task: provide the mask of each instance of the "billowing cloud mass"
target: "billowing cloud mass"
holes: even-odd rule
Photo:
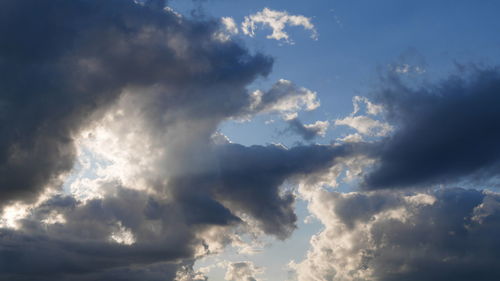
[[[0,223],[0,278],[12,280],[204,280],[203,276],[191,269],[195,258],[216,252],[235,239],[235,228],[277,236],[280,240],[288,237],[295,227],[294,195],[279,188],[287,179],[328,168],[337,157],[355,152],[352,146],[307,146],[288,149],[277,145],[247,147],[229,143],[214,143],[213,136],[222,120],[272,112],[287,113],[313,109],[319,105],[315,93],[282,79],[268,91],[249,93],[246,88],[253,80],[269,74],[273,60],[261,54],[252,54],[238,44],[215,36],[221,27],[219,21],[185,19],[170,9],[163,9],[163,1],[99,1],[95,0],[57,1],[8,1],[0,3],[0,37],[5,39],[0,48],[0,116],[2,124],[0,142],[0,205],[5,206]],[[58,189],[72,169],[77,156],[86,158],[91,155],[96,163],[80,163],[85,172],[63,190]]]
[[[280,11],[272,10],[268,8],[264,8],[263,10],[254,14],[245,17],[245,20],[242,22],[241,27],[243,34],[251,36],[255,36],[255,31],[259,25],[266,26],[272,29],[272,33],[266,36],[268,39],[281,40],[288,43],[293,43],[289,36],[289,34],[284,30],[287,25],[294,26],[301,26],[305,29],[311,32],[311,39],[318,39],[318,34],[310,18],[300,15],[291,15],[285,11]]]
[[[412,281],[423,280],[435,281],[442,280],[498,280],[500,276],[498,265],[500,244],[497,238],[500,233],[500,194],[491,192],[459,189],[445,189],[430,192],[412,193],[379,191],[367,193],[342,193],[323,191],[315,192],[310,205],[311,210],[326,228],[311,239],[312,246],[305,260],[301,262],[293,262],[289,265],[296,271],[298,280],[366,281],[371,280],[391,281],[404,280]]]
[[[234,262],[228,264],[227,269],[225,276],[225,280],[232,281],[255,281],[260,280],[255,277],[263,271],[260,269],[255,267],[254,263],[247,261],[241,262]]]
[[[162,103],[157,110],[166,105],[174,110],[170,115],[176,119],[214,117],[215,121],[235,113],[247,106],[248,100],[244,86],[260,75],[266,75],[270,70],[273,60],[258,54],[253,56],[236,44],[213,42],[211,35],[217,26],[215,22],[198,23],[180,19],[169,11],[156,10],[149,6],[141,6],[130,1],[108,1],[104,3],[95,3],[91,1],[53,1],[49,3],[37,1],[2,1],[1,33],[6,43],[1,46],[1,120],[6,126],[2,126],[0,169],[3,176],[0,183],[1,202],[35,196],[42,188],[58,180],[58,176],[71,170],[75,152],[72,139],[81,128],[96,118],[127,89],[142,96],[145,89],[155,91]],[[233,98],[219,104],[214,96],[222,97],[230,94]],[[199,103],[190,103],[195,98]]]
[[[397,130],[381,143],[379,165],[365,179],[365,186],[370,189],[406,187],[440,183],[454,182],[468,176],[472,176],[476,179],[488,179],[498,173],[500,158],[500,112],[500,70],[496,68],[481,68],[475,67],[466,69],[460,73],[434,85],[422,86],[408,86],[395,76],[389,76],[376,96],[388,111],[387,117]]]
[[[353,114],[331,122],[357,130],[338,142],[290,146],[275,144],[245,146],[231,141],[218,129],[227,120],[249,120],[261,114],[279,115],[292,131],[308,140],[325,134],[330,121],[303,124],[298,118],[300,111],[312,111],[321,106],[316,92],[281,78],[267,89],[255,90],[255,82],[270,75],[274,59],[251,51],[226,35],[238,32],[233,18],[213,19],[193,13],[190,17],[180,15],[162,1],[103,0],[5,0],[0,2],[0,193],[0,279],[53,281],[142,280],[206,281],[206,272],[193,266],[199,259],[221,253],[228,245],[242,250],[261,236],[287,240],[298,225],[294,206],[298,196],[307,202],[310,213],[324,224],[324,230],[313,237],[307,258],[290,263],[299,280],[499,280],[500,195],[487,191],[456,189],[432,189],[432,185],[469,179],[473,182],[494,177],[499,166],[500,149],[499,72],[497,68],[474,70],[427,87],[408,86],[390,75],[372,100],[355,96]],[[291,42],[284,28],[288,25],[301,26],[317,35],[309,18],[266,9],[245,19],[242,32],[252,35],[258,24],[268,25],[274,30],[269,38]],[[226,280],[259,280],[262,269],[247,261],[226,263]],[[350,183],[359,191],[344,194],[328,188]],[[404,187],[427,187],[421,191],[397,189]]]
[[[250,107],[251,113],[279,113],[283,115],[284,119],[292,119],[289,117],[296,117],[298,111],[303,110],[309,111],[317,109],[320,105],[320,103],[317,97],[317,93],[303,87],[299,87],[289,80],[281,79],[267,91],[256,90],[251,94],[252,102]]]

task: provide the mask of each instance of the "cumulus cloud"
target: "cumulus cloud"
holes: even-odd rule
[[[314,215],[325,225],[325,229],[311,239],[311,248],[306,259],[300,262],[293,262],[289,265],[296,271],[297,280],[340,280],[344,281],[385,280],[497,280],[500,276],[500,271],[497,266],[500,246],[496,238],[499,234],[499,214],[500,195],[492,192],[460,189],[444,189],[430,192],[418,193],[388,192],[380,191],[368,193],[341,193],[322,191],[316,193],[311,202],[310,208]]]
[[[379,151],[379,162],[373,172],[365,177],[365,188],[394,188],[453,182],[458,180],[469,179],[476,181],[480,178],[488,179],[497,173],[500,157],[500,150],[497,144],[500,140],[500,113],[498,106],[500,102],[500,71],[496,68],[484,68],[477,67],[467,69],[440,82],[424,86],[408,86],[395,76],[389,75],[380,90],[375,95],[387,110],[387,118],[397,129],[389,137],[382,141]]]
[[[329,126],[329,121],[317,121],[311,124],[303,124],[298,118],[294,118],[287,121],[289,130],[299,135],[305,140],[311,140],[316,137],[320,136],[324,137]]]
[[[385,122],[373,118],[383,115],[384,111],[383,105],[375,104],[365,97],[355,96],[353,99],[353,111],[349,116],[334,120],[334,126],[347,126],[357,131],[355,132],[357,133],[346,136],[340,140],[345,142],[362,141],[364,136],[373,137],[381,137],[386,136],[394,129],[391,125]],[[367,115],[359,115],[364,112]]]
[[[248,261],[244,261],[240,262],[235,262],[227,264],[227,270],[224,279],[228,281],[256,281],[260,280],[256,276],[262,273],[262,269],[255,266],[252,262]]]
[[[297,117],[298,111],[316,109],[320,104],[316,93],[282,78],[267,90],[248,91],[249,84],[269,74],[274,60],[265,55],[251,52],[233,40],[220,40],[221,27],[228,33],[237,33],[233,19],[188,19],[165,7],[165,1],[89,0],[21,1],[7,0],[0,3],[0,37],[6,40],[0,47],[0,123],[0,161],[0,279],[13,280],[207,280],[202,271],[192,270],[196,259],[221,252],[229,243],[243,249],[242,233],[287,239],[296,227],[295,191],[283,188],[286,183],[300,183],[299,193],[311,203],[310,209],[325,225],[326,229],[315,237],[308,260],[294,265],[301,280],[377,277],[381,280],[437,280],[436,266],[443,267],[442,276],[470,276],[474,272],[499,279],[494,265],[497,244],[499,196],[493,193],[457,189],[426,193],[374,192],[344,194],[326,192],[319,185],[336,185],[336,178],[342,175],[346,181],[356,180],[376,157],[378,162],[363,182],[370,188],[416,185],[478,172],[491,173],[498,163],[497,69],[479,70],[467,79],[456,77],[433,88],[416,90],[393,78],[374,103],[363,97],[354,97],[354,114],[337,122],[355,128],[358,133],[342,144],[320,145],[299,145],[289,148],[279,145],[244,146],[232,142],[218,131],[221,122],[264,114],[278,114],[306,139],[325,134],[328,122],[302,124]],[[258,23],[273,27],[272,39],[291,41],[283,29],[288,25],[302,26],[316,34],[310,19],[267,9],[246,18],[243,31],[252,35]],[[257,280],[259,269],[249,262],[229,263],[226,280]],[[396,130],[388,136],[385,123],[377,123],[381,114],[393,122]],[[360,135],[379,137],[375,142],[363,142]]]
[[[251,113],[279,113],[286,119],[291,119],[286,116],[295,116],[299,110],[303,110],[310,111],[314,110],[320,106],[320,102],[317,97],[317,93],[303,87],[299,87],[289,80],[281,79],[266,91],[256,90],[251,95],[251,104],[249,109]]]
[[[12,280],[144,280],[204,280],[203,274],[193,271],[192,266],[197,258],[220,252],[226,245],[238,241],[236,231],[272,235],[280,239],[286,239],[295,228],[294,194],[281,188],[285,181],[329,168],[340,157],[357,153],[356,145],[298,146],[289,149],[276,145],[246,147],[233,143],[216,131],[222,121],[263,113],[293,114],[301,110],[312,110],[319,106],[316,93],[281,79],[269,91],[249,92],[247,86],[270,72],[273,59],[258,53],[253,55],[238,43],[214,37],[220,30],[219,20],[191,20],[165,8],[163,1],[134,2],[121,0],[101,1],[9,1],[0,3],[0,35],[8,42],[0,47],[0,119],[3,125],[0,129],[0,206],[0,278]]]
[[[221,20],[221,25],[222,23],[221,29],[214,34],[214,37],[219,40],[224,42],[230,40],[232,36],[239,33],[239,31],[236,23],[232,17],[222,17]]]
[[[349,116],[342,119],[337,119],[334,124],[337,126],[348,126],[354,129],[359,133],[363,135],[372,136],[378,137],[385,136],[393,129],[389,124],[381,122],[382,121],[375,120],[366,116]]]
[[[311,32],[311,38],[316,40],[318,38],[318,34],[310,18],[300,15],[292,15],[285,11],[280,11],[272,10],[268,8],[264,8],[263,10],[254,14],[245,17],[244,21],[242,22],[241,27],[243,34],[248,35],[252,37],[255,36],[255,31],[260,23],[263,26],[267,26],[272,29],[272,33],[266,36],[267,39],[282,40],[288,43],[293,43],[289,36],[289,34],[284,30],[287,25],[292,26],[300,26]]]
[[[154,9],[149,5],[141,6],[129,1],[110,1],[105,4],[94,5],[87,1],[53,2],[24,1],[20,2],[7,1],[2,3],[1,34],[7,43],[1,46],[1,121],[10,126],[2,126],[0,145],[0,170],[3,176],[0,182],[1,201],[34,198],[47,185],[56,185],[62,175],[71,170],[75,155],[73,137],[83,126],[96,119],[128,88],[139,94],[142,88],[154,86],[161,88],[165,101],[184,109],[184,114],[204,115],[214,113],[215,105],[209,95],[200,95],[201,91],[211,91],[220,86],[220,95],[230,92],[240,97],[216,106],[229,115],[245,105],[248,94],[242,87],[259,75],[266,75],[269,71],[273,60],[261,55],[253,56],[237,44],[213,42],[211,34],[217,29],[217,22],[196,23],[185,20],[180,22],[177,16],[168,11]],[[201,99],[199,104],[208,104],[203,108],[194,108],[188,105],[196,95]],[[191,79],[199,81],[197,86],[190,84]],[[185,85],[193,86],[189,91]]]
[[[424,58],[416,49],[411,48],[406,50],[400,54],[397,58],[395,62],[389,64],[389,70],[395,73],[400,75],[404,75],[417,74],[417,75],[424,74],[426,71],[427,64]]]

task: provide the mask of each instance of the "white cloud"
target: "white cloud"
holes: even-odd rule
[[[388,135],[394,128],[389,124],[366,116],[369,115],[376,116],[381,114],[384,112],[384,108],[380,105],[375,104],[365,97],[355,96],[353,99],[353,112],[348,116],[344,118],[335,120],[334,123],[335,126],[348,126],[356,130],[358,134],[349,136],[344,140],[351,141],[361,141],[359,134],[374,137],[380,137]],[[365,115],[357,115],[363,110],[368,115]]]
[[[315,132],[316,132],[317,135],[324,137],[329,126],[329,122],[327,121],[316,121],[315,123],[309,124],[305,124],[304,127]]]
[[[345,125],[343,126],[348,126],[354,129],[363,135],[372,136],[385,136],[392,131],[392,126],[386,123],[376,120],[370,118],[366,116],[350,116],[342,119],[335,120],[335,125],[338,126]]]
[[[238,27],[236,23],[232,17],[223,17],[221,18],[222,30],[218,30],[214,35],[215,39],[216,39],[223,42],[228,41],[232,38],[230,37],[239,33]]]
[[[402,74],[408,74],[413,73],[418,74],[422,74],[426,72],[425,68],[422,66],[416,65],[412,65],[405,63],[401,64],[395,65],[391,65],[392,70],[397,73]]]
[[[260,280],[256,276],[263,273],[262,269],[255,266],[252,262],[248,261],[243,261],[241,262],[235,262],[227,264],[227,270],[225,276],[225,280],[230,281],[256,281]]]
[[[245,19],[241,25],[242,31],[245,35],[253,37],[258,24],[272,28],[272,33],[266,37],[269,39],[282,40],[288,43],[293,43],[288,34],[284,30],[287,25],[292,26],[301,26],[305,29],[311,32],[311,38],[315,40],[319,37],[315,27],[312,23],[311,19],[302,15],[291,15],[285,11],[280,11],[272,10],[268,8],[264,8],[263,10],[254,14],[245,17]]]
[[[300,262],[291,261],[289,265],[296,273],[296,281],[321,281],[325,280],[338,281],[398,280],[440,280],[439,276],[450,274],[450,280],[462,280],[460,270],[474,272],[473,266],[495,268],[497,256],[489,249],[497,234],[492,228],[496,223],[494,219],[500,212],[500,194],[491,192],[459,189],[443,189],[443,190],[415,193],[410,192],[386,191],[339,193],[317,190],[309,194],[309,211],[324,224],[324,230],[313,236],[307,258]],[[440,272],[430,272],[430,268],[440,268]],[[476,264],[469,261],[478,259],[482,261]],[[422,278],[421,272],[427,272],[426,278]],[[468,269],[462,267],[464,263],[469,265]]]
[[[310,111],[314,110],[320,106],[320,101],[318,100],[316,92],[310,90],[302,87],[298,87],[289,80],[281,79],[273,85],[271,89],[265,92],[258,90],[254,91],[251,95],[252,102],[250,110],[255,112],[266,113],[281,113],[286,120],[295,118],[298,111],[303,110]]]

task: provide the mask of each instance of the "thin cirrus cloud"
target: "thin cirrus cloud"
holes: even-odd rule
[[[500,195],[494,191],[443,187],[436,189],[435,185],[456,184],[466,181],[478,187],[498,177],[498,123],[498,92],[499,70],[495,67],[487,68],[475,66],[461,70],[447,79],[425,87],[408,86],[391,72],[372,96],[381,110],[374,110],[373,103],[366,102],[367,112],[382,114],[395,127],[390,134],[375,140],[364,155],[370,157],[356,159],[349,156],[333,165],[360,164],[371,168],[359,174],[359,166],[345,166],[348,173],[359,179],[361,189],[357,192],[343,193],[322,189],[325,179],[312,177],[298,188],[300,196],[308,201],[309,211],[326,227],[313,238],[306,258],[298,261],[292,260],[289,265],[296,280],[384,280],[441,280],[445,278],[456,280],[497,280],[500,275],[497,266],[499,258],[496,251],[500,246],[495,238],[500,230]],[[331,182],[341,175],[341,167],[330,169]],[[355,98],[355,113],[359,112],[359,98]]]

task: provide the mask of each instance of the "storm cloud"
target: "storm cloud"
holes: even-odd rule
[[[379,161],[373,172],[365,176],[365,188],[372,189],[423,186],[430,184],[448,183],[469,178],[479,178],[488,179],[497,174],[500,157],[500,89],[500,70],[495,67],[490,68],[474,66],[476,67],[464,67],[462,71],[442,81],[425,85],[409,85],[394,75],[389,75],[382,85],[382,89],[375,94],[376,99],[387,109],[387,117],[396,129],[388,138],[382,140],[378,149]]]
[[[225,26],[218,20],[194,12],[189,18],[176,12],[163,1],[103,0],[7,0],[0,2],[0,224],[0,280],[148,280],[205,281],[204,273],[193,268],[196,260],[220,253],[226,246],[245,247],[242,235],[288,239],[298,225],[295,207],[297,193],[309,202],[309,209],[326,227],[314,237],[307,260],[292,264],[300,280],[472,280],[497,280],[500,275],[498,270],[499,194],[493,192],[457,189],[402,191],[396,188],[414,187],[494,176],[499,165],[500,117],[500,71],[496,68],[476,68],[427,87],[409,86],[394,76],[389,76],[373,102],[361,97],[354,97],[355,111],[347,118],[335,120],[335,125],[347,126],[361,133],[351,141],[289,146],[274,144],[245,146],[232,142],[218,130],[225,121],[249,120],[260,114],[280,115],[294,133],[309,141],[326,133],[328,121],[304,124],[297,118],[299,111],[313,111],[321,105],[315,92],[281,78],[267,89],[253,89],[272,71],[273,57],[249,51],[235,38],[220,35]],[[257,280],[262,270],[250,262],[228,263],[226,280]],[[336,186],[341,175],[350,180],[360,179],[365,191],[344,194],[325,190],[326,186]],[[356,115],[363,104],[367,116]],[[366,143],[360,135],[371,137]]]

